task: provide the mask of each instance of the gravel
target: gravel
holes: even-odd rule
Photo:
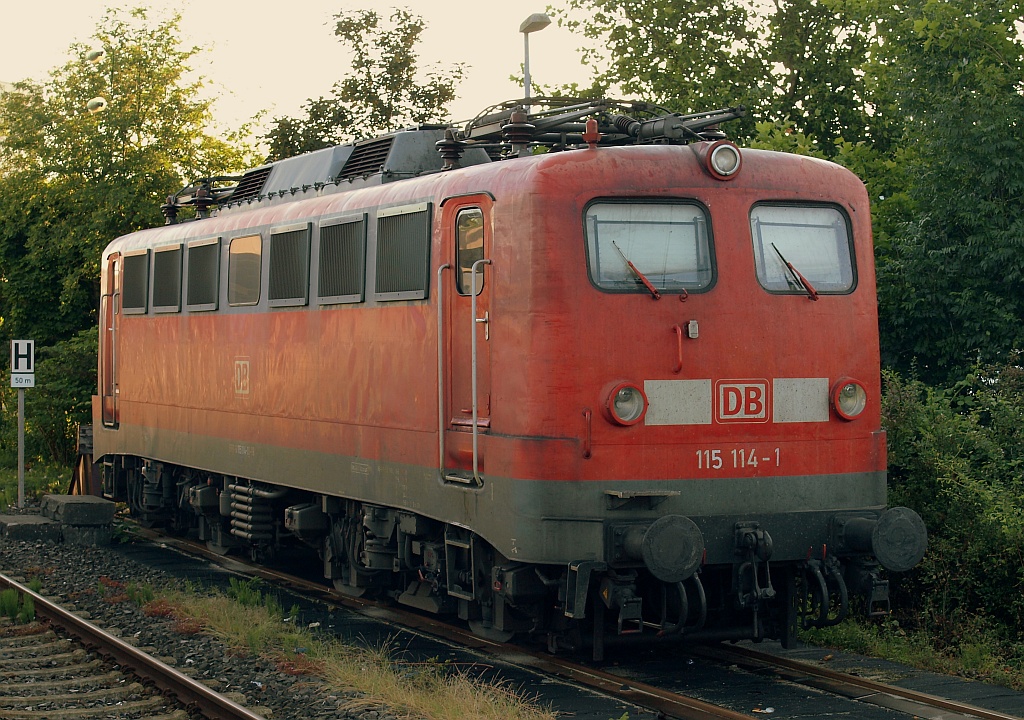
[[[110,593],[100,593],[101,577],[158,588],[181,582],[168,574],[126,558],[113,548],[86,548],[42,542],[15,541],[0,536],[0,572],[25,578],[37,576],[42,580],[44,593],[66,607],[70,603],[93,623],[160,658],[167,664],[197,679],[268,719],[303,718],[331,718],[339,720],[396,720],[396,715],[384,708],[350,710],[343,708],[359,695],[330,687],[316,677],[291,675],[279,671],[274,663],[266,659],[238,656],[213,637],[201,634],[183,634],[176,631],[172,620],[146,617],[138,606],[129,601],[109,602]]]

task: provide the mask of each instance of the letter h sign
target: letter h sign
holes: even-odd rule
[[[34,340],[11,340],[11,386],[16,388],[35,387],[34,369]]]
[[[34,373],[34,340],[11,340],[11,363],[10,365],[12,374],[21,374]]]

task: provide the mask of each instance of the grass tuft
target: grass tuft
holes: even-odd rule
[[[974,626],[974,631],[955,642],[938,642],[935,636],[923,630],[906,631],[895,618],[891,616],[878,621],[870,621],[860,618],[850,618],[835,627],[801,632],[801,639],[813,644],[886,659],[920,669],[972,679],[1024,691],[1024,643],[1001,637],[988,622],[980,618],[965,621]]]
[[[32,622],[35,618],[34,600],[28,595],[22,596],[16,589],[10,588],[0,592],[0,616],[5,616],[13,622],[20,624],[26,624]]]
[[[353,692],[354,696],[344,709],[391,707],[400,714],[443,720],[554,720],[555,713],[542,707],[526,693],[504,682],[488,682],[472,676],[469,670],[438,661],[410,662],[390,643],[378,648],[365,648],[340,643],[302,627],[296,627],[297,607],[292,608],[286,617],[277,598],[260,591],[257,581],[233,581],[227,594],[171,590],[144,607],[148,616],[173,617],[178,624],[188,623],[218,637],[233,651],[272,659],[283,673],[318,675],[329,684]]]

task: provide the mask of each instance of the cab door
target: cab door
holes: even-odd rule
[[[494,268],[490,255],[492,241],[490,224],[492,199],[487,194],[449,198],[442,206],[443,235],[452,271],[441,274],[444,289],[447,360],[445,367],[446,400],[442,423],[444,427],[442,444],[445,449],[444,470],[454,470],[448,480],[480,483],[484,464],[484,454],[479,439],[490,431],[492,406],[491,383],[491,293]]]
[[[120,287],[122,258],[119,252],[108,257],[102,273],[102,292],[100,300],[99,385],[101,400],[103,425],[109,428],[117,428],[119,421],[117,355],[118,344],[117,340],[120,312]]]

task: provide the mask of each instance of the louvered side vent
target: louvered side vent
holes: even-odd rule
[[[344,180],[360,177],[380,172],[385,163],[390,152],[394,136],[367,141],[356,145],[352,154],[338,175],[337,180]]]
[[[272,166],[264,166],[247,172],[243,177],[227,202],[234,203],[244,202],[250,199],[258,197],[261,193],[265,183],[272,170]]]

